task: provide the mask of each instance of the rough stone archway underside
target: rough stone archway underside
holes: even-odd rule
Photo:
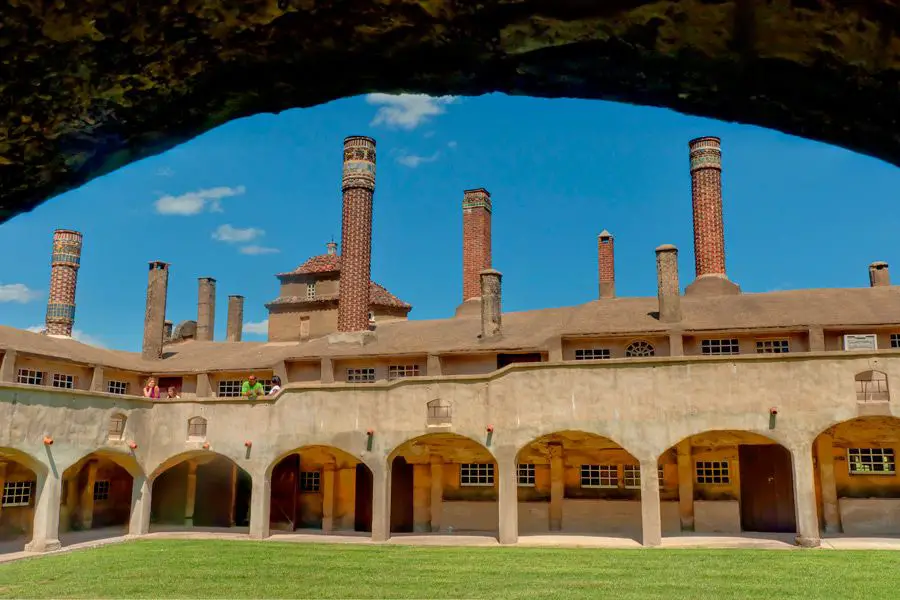
[[[162,151],[229,120],[257,113],[309,106],[372,91],[472,95],[495,91],[536,96],[593,98],[668,107],[685,113],[760,125],[835,144],[900,163],[900,137],[895,108],[900,105],[900,8],[883,0],[704,1],[460,0],[254,0],[199,0],[180,2],[11,0],[0,12],[0,223],[46,199],[132,161]]]

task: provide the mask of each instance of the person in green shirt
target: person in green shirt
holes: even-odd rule
[[[248,379],[248,380],[243,383],[242,388],[241,395],[249,399],[254,400],[265,395],[264,388],[262,384],[258,382],[255,376],[251,374]]]

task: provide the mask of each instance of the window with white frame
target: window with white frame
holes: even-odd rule
[[[314,282],[309,282],[311,283],[307,283],[306,294],[306,300],[314,300],[316,297],[316,287]]]
[[[8,481],[4,483],[1,506],[4,507],[12,507],[29,506],[31,498],[34,482],[30,481]]]
[[[419,376],[419,365],[393,365],[389,367],[389,380],[393,380],[410,377],[415,377]]]
[[[242,380],[220,380],[217,385],[217,396],[220,397],[233,398],[240,397],[243,383]]]
[[[354,383],[371,383],[375,382],[375,368],[347,368],[347,382]]]
[[[43,385],[44,377],[44,373],[39,371],[28,369],[19,369],[17,376],[17,383],[32,385]]]
[[[585,349],[575,349],[575,360],[588,360],[607,359],[611,358],[610,350],[606,348],[589,348]]]
[[[893,348],[900,348],[900,334],[894,333],[890,335],[890,347]]]
[[[765,340],[756,340],[756,353],[786,353],[790,352],[790,345],[788,339],[769,339]]]
[[[56,388],[67,389],[74,389],[74,376],[72,375],[60,373],[54,373],[52,380],[52,387]]]
[[[733,338],[725,339],[705,339],[701,341],[701,353],[704,355],[734,355],[739,353],[739,343],[737,339]]]
[[[272,379],[258,379],[257,381],[263,386],[265,395],[268,395],[271,391],[273,384]]]
[[[109,499],[110,489],[110,481],[106,480],[96,481],[95,480],[93,492],[93,497],[94,501],[105,501]]]
[[[107,392],[113,394],[123,395],[127,394],[128,390],[128,382],[112,380],[107,381]]]
[[[641,485],[641,469],[639,465],[624,465],[623,474],[623,484],[626,489],[640,489]]]
[[[696,461],[695,466],[696,484],[730,484],[729,466],[728,461]]]
[[[582,488],[614,488],[618,487],[618,469],[616,465],[581,465],[580,482]]]
[[[535,487],[535,464],[517,464],[517,482],[519,487]]]
[[[494,467],[493,463],[475,463],[471,464],[460,464],[460,486],[493,486],[494,482]]]
[[[848,467],[850,475],[895,475],[895,457],[893,448],[850,448],[847,450],[848,458]]]
[[[320,490],[321,476],[319,471],[301,471],[299,482],[301,492],[319,492]]]

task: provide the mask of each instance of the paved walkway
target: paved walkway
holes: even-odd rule
[[[247,528],[219,528],[197,529],[173,527],[154,531],[139,538],[129,538],[124,528],[109,528],[61,534],[61,550],[48,553],[32,553],[22,551],[25,541],[0,542],[0,563],[86,549],[138,539],[173,539],[253,541],[249,537]],[[802,550],[794,544],[794,534],[758,534],[746,533],[739,536],[688,534],[663,538],[661,547],[665,549],[735,549],[742,548],[761,549]],[[642,545],[635,539],[584,535],[546,534],[546,535],[520,535],[517,547],[639,549]],[[470,547],[500,547],[498,540],[490,535],[455,533],[451,534],[395,534],[385,543],[391,545]],[[297,533],[274,533],[264,542],[365,544],[374,545],[368,534],[350,532],[326,535],[316,529]],[[900,537],[853,537],[840,535],[823,538],[820,550],[900,550]]]

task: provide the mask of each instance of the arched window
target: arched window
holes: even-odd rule
[[[188,420],[188,440],[200,440],[205,439],[207,432],[207,420],[201,417],[193,417]]]
[[[869,370],[856,375],[855,380],[857,399],[860,402],[885,402],[890,401],[887,375],[881,371]]]
[[[451,423],[452,416],[451,409],[451,405],[449,401],[438,398],[427,402],[427,417],[426,419],[427,425],[447,425]]]
[[[119,440],[123,439],[127,419],[124,414],[116,414],[111,417],[109,422],[108,437],[109,440]]]
[[[651,357],[655,355],[655,348],[648,342],[643,340],[639,340],[633,342],[627,346],[625,353],[626,357]]]

